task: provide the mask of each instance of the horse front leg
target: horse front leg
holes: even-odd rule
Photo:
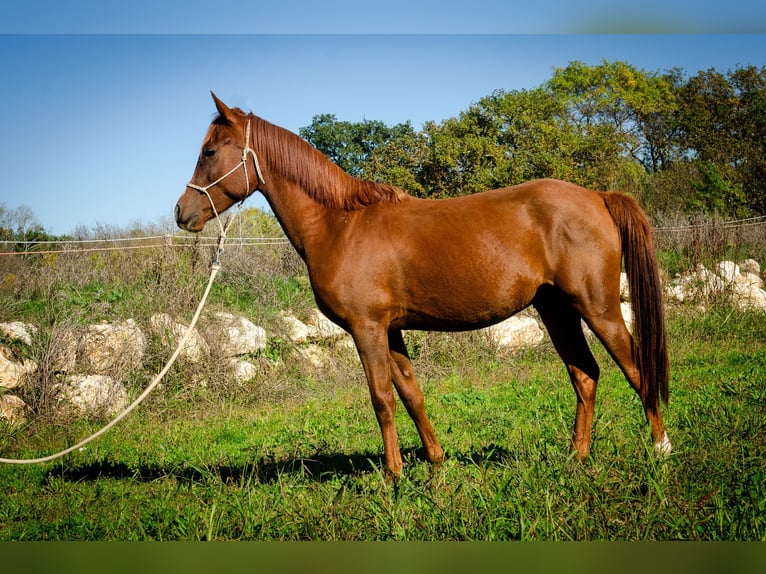
[[[385,463],[389,473],[395,480],[400,477],[403,466],[395,420],[395,399],[392,383],[392,375],[389,360],[389,351],[386,330],[382,325],[373,324],[351,330],[366,376],[372,403],[382,434]]]
[[[411,361],[400,330],[389,332],[389,344],[392,378],[395,388],[414,423],[418,431],[428,461],[434,465],[434,470],[438,469],[444,458],[444,453],[438,441],[425,409],[423,393],[417,381]]]

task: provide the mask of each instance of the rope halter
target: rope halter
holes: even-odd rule
[[[217,222],[219,226],[222,237],[225,236],[229,221],[226,226],[222,225],[220,219],[219,214],[210,195],[208,190],[218,184],[226,178],[231,175],[241,167],[243,168],[246,181],[246,191],[239,203],[240,207],[244,201],[257,190],[258,182],[265,183],[256,153],[250,146],[250,130],[251,124],[248,118],[245,136],[245,141],[241,159],[239,163],[221,177],[205,186],[201,186],[190,182],[186,184],[187,187],[202,193],[208,198]],[[250,189],[249,176],[247,166],[248,155],[252,156],[256,174],[256,185],[252,190]]]

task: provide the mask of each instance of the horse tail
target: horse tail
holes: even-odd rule
[[[618,227],[633,312],[633,353],[639,372],[641,381],[639,394],[646,409],[657,413],[660,399],[667,405],[669,393],[669,364],[667,352],[666,333],[662,290],[658,265],[652,239],[651,228],[646,215],[636,200],[629,196],[618,192],[608,192],[604,194],[605,205]]]

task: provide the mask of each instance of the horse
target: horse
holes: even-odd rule
[[[660,277],[648,218],[635,199],[618,191],[598,192],[556,179],[542,179],[464,196],[439,199],[415,198],[396,186],[353,178],[302,138],[255,115],[226,105],[211,91],[217,112],[205,135],[193,175],[175,206],[175,220],[181,229],[199,233],[208,221],[260,190],[294,248],[304,261],[318,309],[352,336],[366,377],[372,404],[381,431],[387,475],[399,479],[403,466],[395,421],[395,389],[417,429],[427,460],[437,469],[445,456],[434,432],[401,330],[464,331],[491,326],[530,306],[537,311],[565,365],[576,395],[576,410],[570,448],[575,459],[588,458],[599,368],[584,335],[581,318],[599,339],[640,398],[651,432],[655,452],[662,457],[673,450],[660,413],[660,403],[668,403],[669,369]],[[626,327],[620,309],[620,278],[623,259],[633,308],[633,336]]]

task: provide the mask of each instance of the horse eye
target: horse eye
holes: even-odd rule
[[[212,158],[216,154],[216,150],[213,148],[204,148],[203,153],[204,157],[208,158]]]

